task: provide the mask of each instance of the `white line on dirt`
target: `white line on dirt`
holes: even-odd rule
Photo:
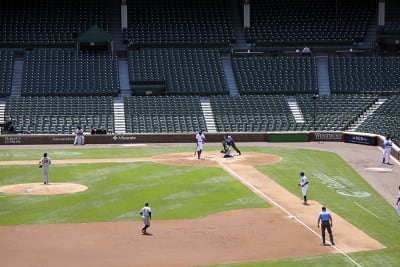
[[[311,232],[316,235],[320,238],[322,238],[320,234],[315,231],[295,216],[264,193],[255,187],[244,178],[235,172],[230,168],[224,164],[220,162],[218,162],[226,171],[235,177],[240,181],[247,186],[254,192],[265,199],[266,199],[284,212],[291,218],[295,219],[296,221],[302,225]],[[337,251],[349,260],[355,265],[359,267],[363,267],[347,254],[336,246],[331,246]]]
[[[367,209],[360,204],[356,202],[353,202],[353,203],[362,209],[374,216],[379,219],[381,218],[375,214],[371,211]]]

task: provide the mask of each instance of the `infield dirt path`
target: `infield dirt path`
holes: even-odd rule
[[[196,160],[193,156],[186,153],[179,153],[143,159],[106,159],[101,162],[120,162],[155,161],[165,164],[200,166],[220,166],[275,207],[268,209],[249,209],[224,212],[212,215],[205,218],[193,220],[165,221],[154,220],[151,229],[151,235],[140,235],[141,222],[95,223],[7,226],[0,227],[0,249],[4,266],[141,266],[168,266],[172,267],[255,261],[286,258],[293,258],[318,255],[382,249],[384,246],[335,214],[333,229],[337,247],[321,246],[320,230],[316,227],[317,218],[321,205],[313,201],[307,206],[302,205],[299,197],[292,194],[258,171],[254,166],[261,164],[273,164],[281,159],[273,155],[258,154],[249,152],[231,159],[222,159],[220,153],[206,153],[204,160]],[[53,162],[59,164],[68,163],[65,161]],[[87,160],[88,164],[99,160]]]

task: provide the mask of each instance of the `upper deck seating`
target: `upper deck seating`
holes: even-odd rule
[[[22,95],[29,96],[66,96],[70,95],[83,96],[105,95],[116,96],[119,92],[119,79],[118,58],[107,52],[81,52],[77,53],[74,49],[36,49],[31,51],[26,51],[25,64],[23,74]]]
[[[164,47],[169,46],[180,47],[201,46],[205,47],[216,46],[229,46],[234,40],[234,35],[231,15],[225,5],[226,1],[220,0],[187,1],[185,0],[148,0],[146,1],[128,1],[128,28],[124,30],[125,40],[132,40],[133,46],[150,47]]]

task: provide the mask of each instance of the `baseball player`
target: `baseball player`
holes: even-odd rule
[[[75,132],[75,136],[76,134],[74,141],[74,145],[84,145],[85,141],[84,143],[85,136],[84,138],[84,133],[81,127],[82,126],[77,126],[77,128]]]
[[[195,138],[197,142],[197,153],[198,159],[200,159],[202,151],[203,145],[205,143],[206,139],[205,135],[203,133],[201,129],[196,135]]]
[[[304,200],[303,204],[306,205],[307,205],[307,195],[308,185],[309,183],[307,178],[304,173],[305,172],[300,172],[300,178],[301,176],[300,183],[297,185],[301,187],[301,189],[303,196]]]
[[[220,152],[224,154],[224,158],[229,158],[234,156],[231,155],[231,151],[229,146],[225,140],[223,141],[222,142],[223,149],[221,150],[222,151]]]
[[[390,136],[388,136],[384,142],[383,147],[384,148],[383,155],[382,163],[385,164],[385,163],[390,165],[390,160],[391,150],[393,143]]]
[[[143,224],[144,222],[144,226],[141,230],[143,234],[146,234],[147,232],[147,228],[151,227],[150,226],[151,214],[151,209],[148,202],[146,202],[144,207],[140,210],[140,214],[142,218]]]
[[[236,152],[240,155],[241,155],[241,151],[237,148],[234,140],[229,134],[225,134],[224,136],[224,140],[228,145],[233,147]]]
[[[51,160],[48,156],[47,152],[46,151],[41,159],[40,158],[39,164],[39,168],[41,168],[43,173],[44,184],[48,184],[48,175],[49,167],[51,164]]]
[[[327,229],[330,239],[330,241],[333,246],[335,245],[331,228],[333,227],[332,217],[330,213],[326,211],[326,207],[322,207],[322,210],[318,218],[318,229],[320,226],[320,222],[321,224],[321,230],[323,245],[325,245],[325,232]]]

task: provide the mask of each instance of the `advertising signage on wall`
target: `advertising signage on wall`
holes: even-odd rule
[[[361,144],[366,145],[370,145],[375,146],[377,142],[376,137],[376,136],[369,135],[355,134],[344,134],[344,142],[351,143]]]
[[[315,132],[314,135],[314,140],[317,141],[343,141],[343,133],[341,132]]]

